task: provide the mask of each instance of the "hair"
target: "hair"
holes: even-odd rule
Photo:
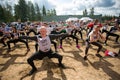
[[[16,33],[17,32],[17,28],[15,26],[11,27],[15,29],[15,31],[12,31]]]
[[[39,30],[44,29],[42,28],[46,29],[46,27],[45,26],[41,26]]]

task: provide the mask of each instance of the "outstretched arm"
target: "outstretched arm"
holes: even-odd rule
[[[57,39],[61,37],[69,35],[66,33],[62,33],[64,34],[50,34],[49,36],[51,40]]]
[[[20,36],[19,39],[27,39],[37,41],[37,36],[31,36],[33,37],[27,36]]]

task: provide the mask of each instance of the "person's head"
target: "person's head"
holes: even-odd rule
[[[46,37],[47,33],[46,27],[45,26],[41,26],[39,31],[41,35],[41,37]]]
[[[95,19],[94,21],[94,25],[95,25],[99,22],[98,19]]]
[[[100,30],[101,26],[99,25],[95,25],[93,29],[93,31],[98,32]]]
[[[45,26],[45,27],[49,25],[47,24],[49,23],[45,22],[41,25],[44,26]]]
[[[1,25],[3,27],[3,29],[6,25],[3,21]]]
[[[12,26],[13,33],[14,31],[16,33],[17,32],[17,28],[14,26]]]

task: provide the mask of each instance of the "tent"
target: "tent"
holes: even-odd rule
[[[79,20],[79,19],[75,17],[70,17],[72,18],[68,18],[66,21],[66,22],[71,21],[75,21]]]
[[[78,20],[80,20],[84,21],[82,22],[93,21],[93,19],[89,17],[83,17]]]

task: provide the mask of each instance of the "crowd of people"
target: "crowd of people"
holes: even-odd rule
[[[58,47],[61,48],[65,48],[63,42],[63,41],[66,37],[69,41],[71,38],[75,39],[76,47],[76,48],[80,49],[79,40],[83,40],[85,43],[86,48],[85,49],[85,53],[84,60],[87,60],[88,52],[89,49],[91,45],[97,46],[98,47],[96,55],[98,57],[103,57],[98,53],[100,52],[102,48],[102,44],[100,41],[101,39],[105,46],[106,44],[107,46],[107,41],[109,40],[109,36],[111,36],[116,37],[115,42],[115,43],[119,44],[120,43],[119,40],[118,41],[120,35],[119,35],[114,32],[120,31],[120,16],[119,18],[114,20],[113,23],[112,27],[108,27],[111,25],[107,22],[101,23],[100,21],[96,19],[92,21],[87,22],[83,22],[82,20],[73,21],[63,22],[65,21],[55,22],[24,22],[24,23],[19,21],[15,23],[6,24],[4,22],[0,24],[0,42],[3,46],[4,47],[8,47],[8,51],[10,51],[12,50],[10,44],[13,43],[15,47],[17,42],[21,42],[25,44],[28,51],[30,51],[29,44],[29,40],[32,40],[36,42],[35,47],[36,52],[30,57],[27,60],[28,64],[32,67],[32,69],[29,74],[33,74],[37,69],[34,64],[33,60],[40,59],[38,60],[42,60],[44,57],[53,58],[57,58],[59,63],[60,68],[65,66],[62,64],[62,60],[63,56],[59,54]],[[54,52],[51,48],[51,44],[53,44],[55,49],[55,51]],[[84,34],[87,35],[83,37],[83,33],[84,29],[86,33]],[[108,54],[110,52],[106,51],[108,52],[104,52],[108,55],[109,55],[112,53]],[[31,37],[30,33],[32,32],[34,33]],[[103,33],[106,33],[106,36],[103,36]],[[115,56],[119,55],[116,52]],[[56,44],[59,43],[59,45]]]

